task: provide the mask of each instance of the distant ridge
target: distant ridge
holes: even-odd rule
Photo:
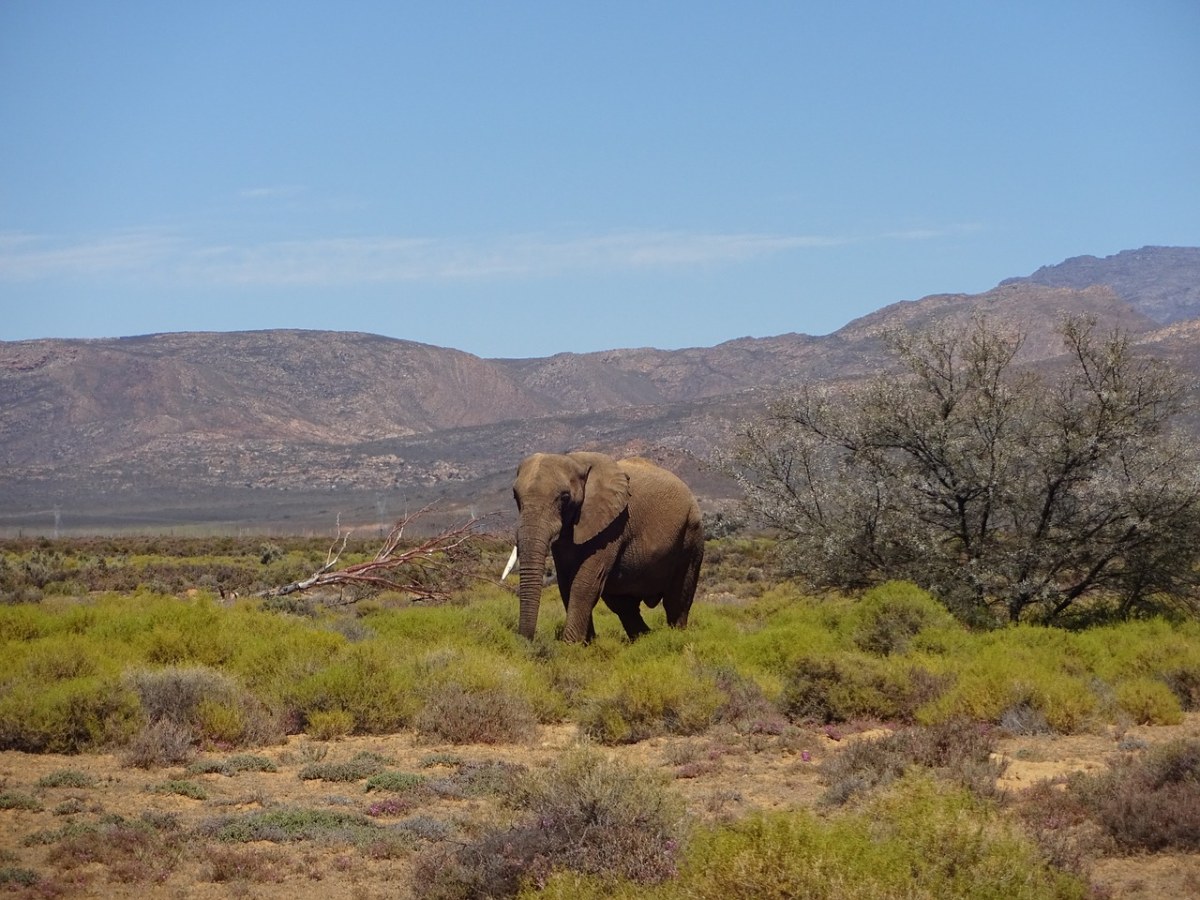
[[[511,513],[510,476],[519,458],[535,449],[563,450],[579,447],[648,455],[683,473],[711,507],[732,495],[709,462],[770,397],[798,382],[851,380],[877,373],[891,364],[879,339],[891,327],[920,328],[981,313],[1027,330],[1026,362],[1049,361],[1061,352],[1056,325],[1066,313],[1086,313],[1123,328],[1153,350],[1200,374],[1200,248],[1145,248],[1100,259],[1080,256],[976,295],[936,295],[888,306],[824,337],[789,334],[683,350],[625,349],[533,359],[483,359],[457,350],[366,334],[285,330],[164,334],[115,339],[0,342],[0,533],[170,528],[324,530],[336,522],[376,525],[435,500],[446,516],[501,511],[498,528]]]
[[[1137,250],[1128,250],[1103,258],[1085,255],[1071,258],[1057,265],[1041,267],[1030,276],[1006,280],[1003,284],[1022,282],[1057,287],[1080,289],[1095,285],[1109,286],[1120,298],[1162,326],[1197,317],[1200,313],[1200,248],[1147,246]]]

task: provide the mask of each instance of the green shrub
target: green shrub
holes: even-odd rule
[[[861,651],[879,655],[887,655],[906,652],[915,637],[926,628],[953,628],[955,621],[949,612],[927,592],[907,582],[887,582],[866,592],[847,617],[853,643]]]
[[[197,727],[202,741],[227,746],[236,746],[245,742],[249,728],[248,716],[244,707],[239,703],[206,698],[201,701],[196,710]]]
[[[635,742],[660,734],[693,735],[711,726],[724,699],[712,674],[697,670],[684,659],[675,657],[652,660],[637,666],[624,664],[588,692],[580,716],[580,724],[585,733],[603,743],[614,744]]]
[[[138,710],[136,698],[113,679],[100,675],[45,684],[25,681],[10,685],[0,696],[0,748],[34,752],[76,753],[123,742],[137,728]]]
[[[364,751],[357,754],[348,761],[311,763],[301,768],[298,777],[303,780],[319,780],[333,782],[349,782],[368,778],[379,773],[390,760],[377,754]]]
[[[47,774],[39,779],[36,785],[40,788],[90,788],[96,785],[98,779],[87,773],[72,769],[61,769]]]
[[[689,844],[678,880],[666,886],[658,896],[720,900],[732,897],[821,897],[856,900],[885,897],[922,897],[1083,898],[1087,888],[1075,878],[1051,870],[1040,857],[1037,849],[991,806],[960,790],[937,785],[927,778],[910,776],[899,781],[892,791],[862,811],[825,821],[804,810],[757,814],[734,824],[705,829]]]
[[[204,800],[208,799],[208,791],[204,786],[193,781],[178,779],[174,779],[159,783],[149,789],[154,793],[184,796],[191,799]]]
[[[801,658],[792,667],[785,681],[780,702],[783,710],[793,721],[806,721],[824,724],[862,719],[889,720],[912,720],[916,706],[939,688],[940,683],[934,676],[896,660],[883,660],[873,655],[845,652],[834,655]]]
[[[1088,663],[1077,654],[1072,635],[1037,626],[1022,626],[975,637],[947,666],[954,679],[943,693],[917,710],[916,720],[925,725],[962,718],[998,724],[1015,711],[1037,711],[1053,731],[1072,733],[1085,729],[1101,711],[1099,700],[1092,689]]]
[[[351,733],[354,727],[354,718],[353,714],[344,710],[314,711],[307,716],[306,732],[313,740],[335,740]]]
[[[371,734],[396,732],[408,725],[419,707],[419,684],[416,671],[410,666],[398,665],[397,660],[401,658],[381,640],[344,645],[341,651],[329,664],[305,677],[287,691],[288,703],[301,711],[307,719],[317,712],[339,710],[352,715],[358,731]]]
[[[1164,681],[1148,677],[1141,677],[1120,682],[1115,688],[1115,702],[1121,710],[1130,715],[1137,724],[1148,725],[1172,725],[1179,724],[1183,717],[1179,698]]]
[[[422,775],[397,771],[385,771],[370,777],[367,782],[365,790],[369,792],[376,791],[383,791],[400,793],[413,791],[426,785],[427,779]]]
[[[875,900],[881,898],[991,897],[1018,900],[1081,900],[1089,894],[1084,881],[1050,867],[1033,844],[992,806],[955,789],[939,785],[926,778],[908,776],[896,784],[890,793],[860,811],[823,820],[805,809],[757,813],[731,824],[711,826],[699,831],[685,849],[678,877],[655,886],[636,885],[630,881],[558,871],[538,891],[531,886],[520,896],[582,900],[605,898],[650,898],[654,900],[726,900],[733,897],[780,898],[807,897],[834,900]]]
[[[196,830],[199,835],[229,843],[246,843],[260,841],[279,843],[320,840],[364,846],[381,837],[382,830],[367,817],[358,813],[325,809],[281,808],[232,817],[224,817],[206,822]]]
[[[32,795],[12,790],[0,791],[0,810],[14,810],[18,809],[25,810],[40,811],[43,807],[41,802]]]

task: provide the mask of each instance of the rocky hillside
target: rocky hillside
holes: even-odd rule
[[[1158,324],[1165,325],[1196,317],[1200,308],[1200,248],[1145,247],[1139,250],[1126,251],[1104,258],[1089,256],[1074,257],[1058,265],[1042,267],[1026,278],[1010,279],[1002,284],[1022,283],[1079,289],[1098,284],[1109,286],[1118,297]]]
[[[412,507],[439,500],[449,514],[509,509],[508,486],[516,462],[531,450],[587,447],[653,456],[683,472],[711,502],[728,495],[729,489],[705,463],[770,396],[797,382],[862,377],[890,364],[879,339],[889,327],[921,328],[978,314],[1020,325],[1030,334],[1024,351],[1028,362],[1051,359],[1061,350],[1055,327],[1065,313],[1086,313],[1126,329],[1151,347],[1200,373],[1200,249],[1147,248],[1102,259],[1077,258],[977,295],[938,295],[886,307],[822,338],[792,334],[675,351],[625,349],[524,360],[486,360],[458,351],[365,334],[286,331],[155,335],[111,340],[49,340],[0,343],[0,531],[170,526],[328,528],[334,520],[381,523]]]

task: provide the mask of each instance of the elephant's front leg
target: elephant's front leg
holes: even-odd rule
[[[602,560],[592,557],[584,560],[571,577],[559,583],[566,611],[566,620],[562,637],[565,642],[589,642],[595,637],[595,633],[592,612],[600,596],[608,571]]]

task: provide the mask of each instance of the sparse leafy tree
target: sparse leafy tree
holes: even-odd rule
[[[1187,399],[1188,384],[1168,366],[1136,355],[1127,335],[1117,331],[1102,335],[1092,320],[1067,319],[1061,327],[1068,363],[1048,373],[1017,365],[1024,335],[976,318],[968,327],[889,334],[887,342],[903,369],[856,387],[805,388],[773,405],[765,421],[744,430],[731,464],[753,512],[785,537],[793,567],[819,585],[856,588],[886,578],[907,578],[938,594],[958,615],[970,620],[1060,620],[1084,598],[1106,600],[1108,610],[1126,616],[1163,600],[1192,605],[1200,547],[1200,459],[1170,427]]]

